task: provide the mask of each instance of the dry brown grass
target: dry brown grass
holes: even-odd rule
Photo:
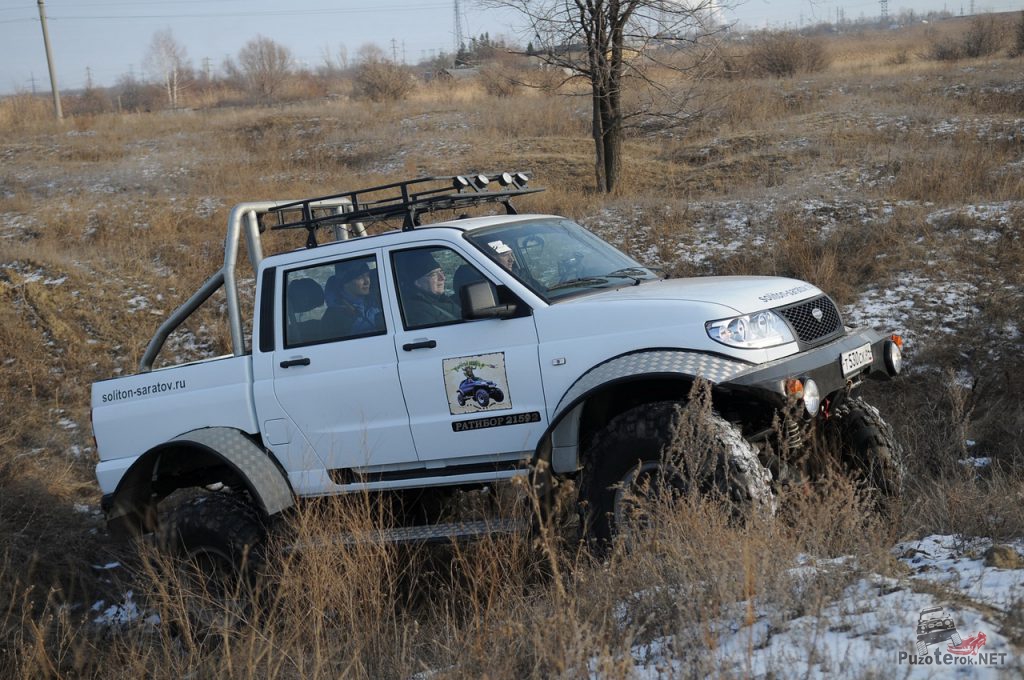
[[[131,589],[145,617],[159,616],[161,623],[104,629],[88,624],[94,614],[61,609],[58,598],[45,599],[33,613],[19,621],[20,601],[0,623],[21,623],[0,669],[10,678],[71,674],[80,677],[178,677],[185,675],[279,678],[316,677],[406,677],[425,671],[452,678],[576,676],[595,666],[611,677],[628,677],[633,646],[672,634],[678,645],[716,645],[716,632],[732,623],[741,625],[754,601],[771,603],[778,620],[814,613],[839,593],[858,572],[810,581],[792,571],[798,555],[860,555],[863,570],[890,571],[886,539],[849,484],[840,482],[826,494],[783,498],[790,521],[731,524],[718,504],[693,496],[671,512],[664,506],[651,509],[660,519],[643,545],[616,549],[605,564],[594,563],[575,547],[519,536],[446,547],[410,548],[367,543],[341,546],[327,542],[341,530],[358,534],[380,521],[372,503],[329,501],[301,509],[280,532],[283,542],[319,545],[305,552],[271,551],[255,591],[243,586],[225,600],[211,597],[187,578],[188,566],[172,563],[145,547],[119,588]],[[716,672],[709,657],[686,657],[685,666],[693,675]]]
[[[167,114],[94,115],[53,123],[47,99],[22,96],[0,100],[0,394],[0,663],[2,677],[403,676],[433,668],[445,677],[587,675],[593,668],[613,677],[629,675],[631,645],[667,632],[712,645],[710,621],[756,592],[780,603],[781,611],[815,611],[842,583],[817,582],[813,598],[798,602],[787,571],[796,555],[854,554],[882,572],[895,535],[965,531],[1008,537],[1023,535],[1020,431],[1024,428],[1020,320],[1024,318],[1022,210],[1019,62],[999,58],[953,65],[922,60],[930,37],[919,27],[825,39],[832,65],[822,72],[787,80],[721,79],[699,85],[710,114],[670,132],[628,139],[624,189],[611,198],[593,193],[587,100],[526,89],[498,100],[472,84],[422,86],[399,107],[337,99],[261,109],[229,108]],[[907,322],[921,340],[908,349],[914,372],[868,397],[879,403],[907,446],[913,475],[907,503],[885,531],[872,524],[850,486],[839,483],[824,496],[786,498],[786,522],[740,527],[727,525],[714,505],[701,501],[666,517],[663,539],[640,554],[615,553],[607,565],[594,565],[573,546],[498,539],[456,549],[338,548],[270,559],[271,589],[243,625],[218,625],[212,648],[197,647],[175,626],[96,629],[84,608],[133,588],[139,601],[170,623],[196,605],[104,538],[98,518],[74,506],[98,507],[88,409],[90,382],[133,370],[156,325],[221,263],[224,216],[234,202],[269,198],[298,198],[424,174],[529,169],[548,191],[521,202],[520,209],[578,217],[641,258],[655,257],[674,274],[779,274],[809,279],[846,304],[908,272],[940,281],[965,281],[976,287],[975,311],[948,334],[915,316]],[[228,347],[220,302],[215,298],[190,326],[199,348],[179,339],[169,358],[219,354]],[[296,531],[323,534],[370,521],[361,509],[329,505],[299,513]],[[980,477],[956,461],[976,451],[994,457],[997,469]],[[111,584],[92,566],[116,559],[136,566]],[[687,258],[714,237],[743,244]],[[1005,207],[1005,220],[977,217],[976,203]],[[974,387],[957,386],[944,369],[969,372]],[[961,36],[966,23],[951,20],[934,29]],[[295,238],[279,234],[272,247],[299,247]],[[716,672],[691,658],[690,675]],[[722,220],[734,208],[746,221]]]

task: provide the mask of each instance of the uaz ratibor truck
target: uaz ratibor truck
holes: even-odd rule
[[[458,489],[490,487],[543,472],[548,480],[575,479],[588,539],[608,542],[624,527],[628,490],[648,484],[695,484],[722,492],[736,507],[771,511],[778,485],[801,474],[801,450],[821,438],[838,443],[835,458],[883,495],[898,494],[903,468],[889,426],[858,394],[866,379],[891,379],[902,370],[901,338],[874,330],[847,328],[833,299],[810,283],[786,278],[743,276],[667,279],[563,216],[517,213],[511,199],[533,192],[524,173],[426,178],[304,200],[242,203],[229,213],[223,267],[161,325],[142,358],[139,373],[93,384],[92,416],[99,457],[97,475],[109,524],[134,533],[164,532],[179,551],[233,560],[263,539],[268,524],[304,499],[343,494],[449,493]],[[232,350],[228,356],[152,369],[168,335],[220,287],[225,289]],[[706,424],[720,448],[701,480],[661,456],[680,408],[698,381],[708,386],[715,411]],[[511,529],[498,518],[488,522],[395,526],[392,537],[446,538]],[[243,240],[256,278],[250,335],[245,333],[235,272]],[[305,247],[264,257],[262,236],[269,228],[306,230]],[[487,204],[505,206],[504,214],[469,217],[459,211]],[[401,220],[401,228],[366,236],[365,224]],[[163,501],[181,488],[199,490],[171,509]],[[424,217],[449,210],[454,218],[425,224]]]

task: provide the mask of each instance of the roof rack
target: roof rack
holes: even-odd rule
[[[362,222],[380,221],[403,217],[403,232],[421,225],[421,214],[442,210],[453,210],[490,203],[502,203],[508,214],[517,214],[509,199],[515,197],[538,192],[543,188],[527,188],[529,176],[526,172],[504,173],[485,175],[425,177],[303,200],[274,207],[267,214],[276,214],[278,223],[270,226],[270,230],[305,228],[308,232],[306,248],[317,247],[316,230],[322,227]],[[324,204],[337,203],[338,199],[346,199],[351,205],[341,212],[336,208],[325,208]],[[374,198],[367,195],[396,189],[383,198]],[[487,188],[496,182],[501,188],[494,190]]]

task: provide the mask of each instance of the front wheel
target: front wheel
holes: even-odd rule
[[[717,415],[690,414],[688,424],[694,424],[695,433],[689,433],[690,447],[700,450],[667,451],[680,427],[682,414],[674,402],[658,402],[633,408],[615,417],[595,436],[584,468],[581,495],[584,505],[584,529],[591,544],[601,552],[617,534],[627,534],[652,524],[650,501],[656,497],[678,498],[691,492],[720,495],[739,514],[757,511],[774,514],[775,500],[771,490],[771,474],[760,462],[754,449],[736,428]]]
[[[493,388],[490,393],[490,397],[494,402],[499,403],[503,401],[505,397],[503,391],[497,388]]]
[[[482,408],[486,408],[490,401],[490,397],[486,388],[480,388],[475,391],[474,398],[477,404]]]
[[[895,498],[901,494],[905,475],[902,448],[896,440],[890,427],[882,418],[878,410],[860,398],[848,399],[835,409],[826,424],[826,439],[832,451],[837,452],[843,465],[848,471],[861,478],[868,486],[870,490],[884,498]]]

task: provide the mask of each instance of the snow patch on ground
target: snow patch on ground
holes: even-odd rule
[[[854,579],[836,600],[826,603],[817,614],[792,615],[762,601],[742,602],[723,608],[722,617],[697,631],[687,631],[634,645],[631,651],[634,678],[665,678],[693,675],[695,664],[702,664],[703,672],[728,677],[779,678],[881,677],[932,678],[940,674],[986,678],[1007,677],[1024,670],[1024,657],[1002,631],[1000,619],[989,608],[1004,612],[1020,607],[1024,593],[1024,569],[1009,570],[985,567],[977,554],[992,544],[990,540],[936,535],[895,545],[892,552],[908,569],[909,575],[896,579],[871,573],[860,574],[853,558],[815,561],[805,555],[789,573],[798,588],[801,579],[838,578],[843,570]],[[989,665],[979,665],[982,656],[949,654],[950,640],[927,644],[927,657],[917,657],[917,623],[923,609],[940,606],[953,620],[962,640],[984,632],[986,641],[980,651],[988,656]],[[599,678],[600,661],[595,658],[588,666],[591,678]],[[1024,541],[1014,547],[1024,552]]]
[[[147,625],[153,626],[160,624],[160,617],[156,614],[145,615],[144,611],[140,609],[134,600],[134,591],[127,591],[121,603],[113,604],[108,607],[104,608],[106,602],[102,600],[95,602],[90,611],[103,611],[100,615],[93,619],[94,624],[110,627],[119,626],[125,626],[140,620]]]
[[[883,287],[872,286],[862,293],[858,301],[844,309],[844,315],[847,325],[883,328],[913,338],[920,328],[951,334],[959,330],[963,323],[978,313],[978,309],[973,303],[979,293],[976,285],[967,282],[951,280],[938,280],[913,272],[903,272],[896,275],[893,283]]]

